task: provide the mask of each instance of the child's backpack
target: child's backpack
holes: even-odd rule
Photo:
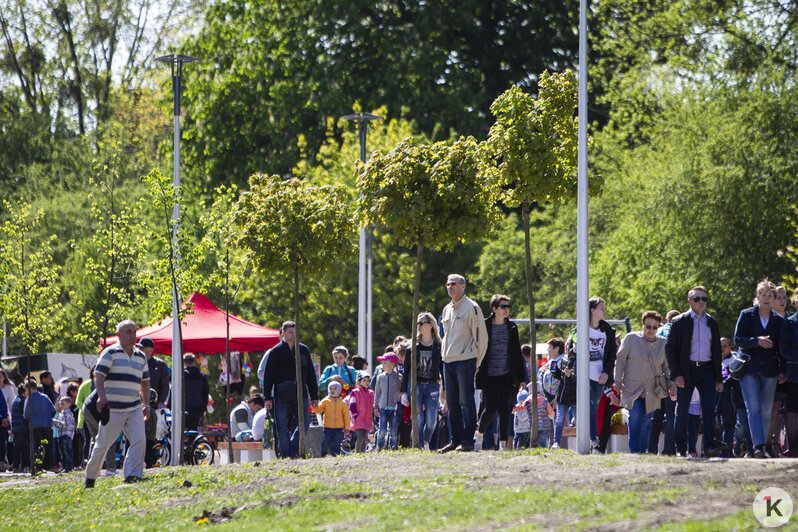
[[[558,364],[559,358],[548,362],[543,366],[542,366],[538,376],[544,393],[549,396],[556,396],[560,383],[561,382],[552,375],[552,364]]]

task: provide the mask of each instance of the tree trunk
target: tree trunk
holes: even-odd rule
[[[306,448],[305,417],[308,413],[304,411],[304,393],[302,380],[300,340],[299,331],[299,278],[298,267],[294,266],[293,277],[294,275],[294,320],[296,324],[295,329],[294,351],[296,380],[297,386],[298,414],[297,418],[298,426],[299,446],[298,453],[300,458],[306,458]]]
[[[25,333],[27,337],[26,342],[27,376],[25,383],[26,387],[31,378],[31,344],[32,344],[29,324],[28,309],[29,299],[27,289],[27,281],[25,269],[25,231],[23,230],[21,237],[21,255],[20,268],[24,306],[24,315]],[[31,398],[31,391],[28,391],[29,415],[28,423],[29,439],[29,460],[31,477],[35,477],[35,452],[33,418],[33,402]]]
[[[538,427],[539,423],[537,397],[537,373],[535,307],[535,303],[532,286],[532,271],[531,258],[529,213],[530,205],[527,201],[522,206],[522,216],[524,223],[525,255],[525,274],[527,298],[529,309],[530,331],[530,343],[532,351],[530,359],[530,373],[529,377],[531,386],[531,396],[534,407],[534,413],[531,419],[530,447],[536,447],[538,440]]]
[[[229,320],[229,270],[230,266],[229,257],[229,247],[226,246],[226,251],[225,290],[225,307],[226,329],[226,360],[227,376],[225,388],[226,392],[225,404],[226,406],[226,417],[229,425],[230,413],[230,370],[231,366]],[[228,426],[228,463],[234,463],[234,455],[232,445],[233,438],[231,427]]]
[[[417,399],[417,360],[418,326],[412,326],[411,355],[410,363],[411,367],[411,374],[409,390],[411,409],[411,445],[415,448],[419,446],[420,435],[419,434],[418,411],[419,407]],[[419,298],[421,279],[421,267],[424,244],[424,240],[420,239],[417,250],[417,259],[415,273],[415,277],[413,299],[413,324],[416,321],[419,313]]]

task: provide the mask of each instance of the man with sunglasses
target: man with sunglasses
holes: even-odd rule
[[[687,456],[687,434],[688,412],[693,390],[697,388],[700,394],[702,414],[705,424],[703,435],[703,455],[713,457],[728,446],[725,442],[716,442],[714,436],[714,409],[716,394],[723,390],[721,371],[721,350],[719,326],[716,320],[706,312],[708,298],[706,287],[698,285],[688,291],[688,303],[691,310],[680,315],[673,320],[665,349],[670,372],[670,378],[676,384],[677,400],[674,434],[678,456]]]
[[[466,281],[462,275],[452,274],[448,276],[446,285],[451,301],[443,310],[442,319],[444,334],[441,349],[444,377],[444,383],[448,413],[448,419],[451,442],[439,452],[445,453],[453,450],[464,451],[473,451],[476,427],[475,378],[476,370],[487,352],[488,336],[481,307],[465,296]]]

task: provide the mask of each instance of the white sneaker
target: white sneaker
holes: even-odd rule
[[[555,442],[551,447],[551,449],[560,449],[560,445],[559,444]]]
[[[424,443],[424,450],[426,451],[430,451],[430,448],[429,443]]]
[[[118,474],[118,471],[116,470],[106,470],[105,475],[107,477],[112,477]]]

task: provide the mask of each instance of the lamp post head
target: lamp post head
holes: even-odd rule
[[[182,73],[182,63],[188,63],[199,62],[199,59],[183,54],[170,54],[158,57],[153,61],[171,64],[173,77],[181,77]]]
[[[379,120],[383,120],[383,117],[382,117],[368,113],[356,113],[354,114],[346,115],[341,118],[349,121],[353,121],[361,123]]]

